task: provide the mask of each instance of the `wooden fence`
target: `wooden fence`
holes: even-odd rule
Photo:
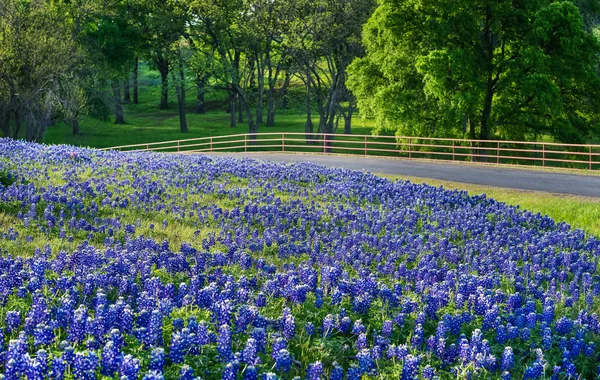
[[[284,132],[277,133],[238,134],[119,146],[108,148],[104,150],[135,151],[147,151],[193,153],[226,152],[276,152],[299,153],[344,154],[367,156],[382,156],[415,159],[429,159],[507,165],[517,165],[594,170],[600,169],[600,145],[491,140],[475,140],[444,138],[431,138],[400,136],[347,135],[336,134]]]

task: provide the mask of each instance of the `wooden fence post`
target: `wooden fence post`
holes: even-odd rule
[[[248,150],[247,141],[248,143],[248,136],[246,133],[244,136],[244,152],[247,152]]]
[[[498,140],[497,145],[497,164],[501,163],[500,162],[500,143]]]
[[[364,139],[364,155],[366,156],[368,155],[367,144],[367,137],[365,134]]]
[[[177,152],[180,152],[180,141],[177,141]]]
[[[545,167],[546,155],[545,145],[546,144],[542,143],[542,151],[543,149],[542,156],[542,161],[543,167]]]
[[[210,137],[210,152],[214,151],[213,150],[213,137]]]
[[[452,143],[452,161],[455,161],[455,141],[453,138]]]
[[[593,168],[593,159],[592,150],[592,146],[589,146],[589,170],[592,170]]]
[[[408,138],[408,145],[407,143],[408,147],[409,159],[413,158],[412,157],[412,139],[410,138]]]
[[[282,132],[281,138],[282,152],[285,152],[285,141],[284,136],[285,136]]]

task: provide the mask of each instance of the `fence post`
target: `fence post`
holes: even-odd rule
[[[453,138],[452,143],[452,161],[455,161],[455,141]]]
[[[408,138],[408,147],[409,159],[413,158],[412,157],[412,139],[410,138]]]
[[[244,152],[248,152],[247,151],[248,146],[247,148],[248,135],[246,133],[244,136]]]
[[[368,155],[367,144],[367,137],[365,134],[364,139],[364,155],[366,156]]]
[[[589,170],[592,170],[593,168],[593,161],[592,150],[592,146],[589,146]]]
[[[542,143],[542,150],[543,152],[542,157],[542,161],[543,167],[545,167],[546,153],[545,147],[545,143]]]
[[[210,137],[210,152],[214,151],[213,150],[213,137]]]
[[[151,150],[149,148],[149,144],[146,145],[146,150]]]
[[[180,152],[180,141],[178,141],[177,144],[177,152]]]
[[[285,141],[284,136],[285,136],[282,132],[281,138],[282,148],[282,152],[285,152]]]
[[[324,133],[323,132],[322,138],[323,136],[323,153],[327,153],[326,144],[326,137]]]
[[[500,162],[500,143],[498,140],[497,145],[497,164],[501,163]]]

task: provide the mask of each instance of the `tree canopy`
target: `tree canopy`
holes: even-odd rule
[[[598,39],[582,15],[598,14],[587,2],[521,0],[515,1],[465,0],[380,0],[378,7],[364,28],[363,41],[368,55],[356,60],[350,67],[349,87],[357,97],[361,110],[372,113],[378,120],[380,127],[394,129],[403,134],[429,136],[465,136],[487,140],[494,136],[511,139],[520,139],[547,134],[566,142],[581,142],[600,131],[600,82],[598,71],[600,47]]]

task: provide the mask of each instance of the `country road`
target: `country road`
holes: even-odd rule
[[[579,174],[563,173],[552,171],[530,170],[518,168],[498,167],[493,166],[409,160],[366,157],[326,155],[315,155],[272,153],[211,153],[212,156],[245,157],[276,162],[307,162],[330,167],[337,167],[355,170],[363,170],[367,172],[418,177],[506,188],[593,197],[600,197],[600,176]]]

